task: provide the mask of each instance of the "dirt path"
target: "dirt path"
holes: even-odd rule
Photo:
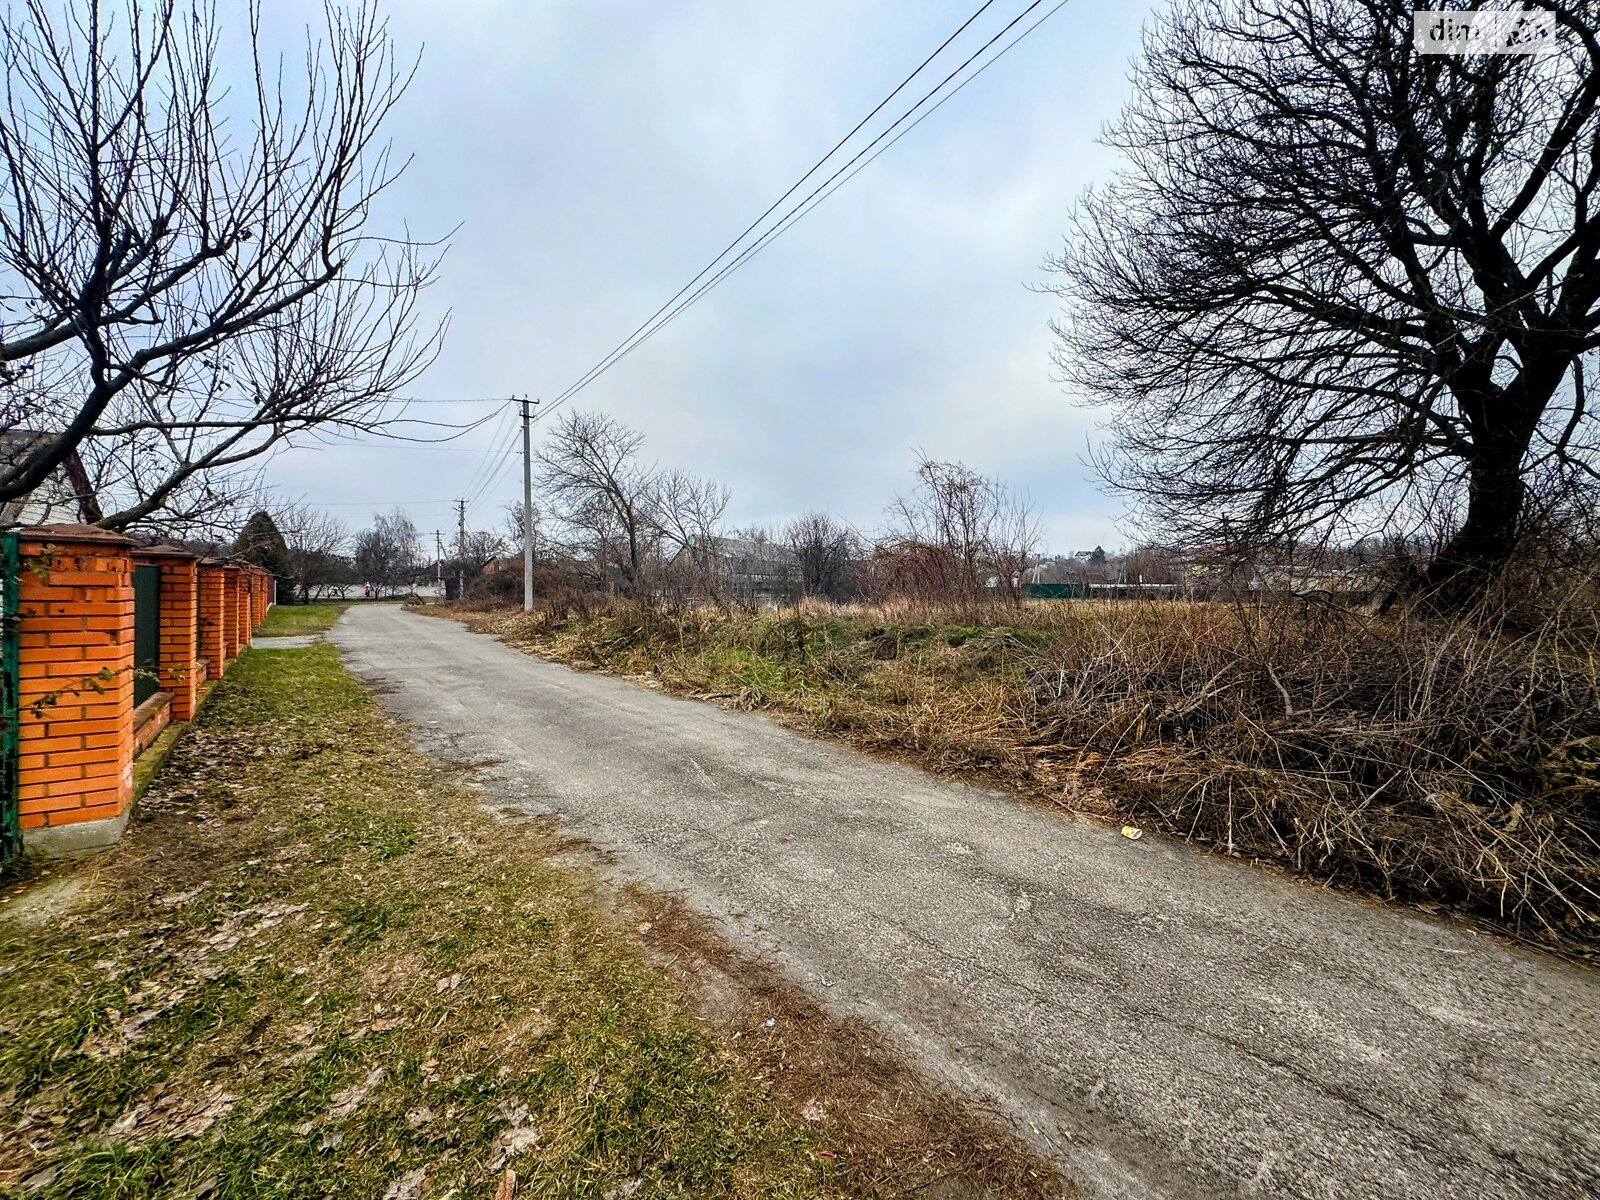
[[[1471,930],[1331,894],[1155,838],[1130,842],[1099,826],[790,734],[768,721],[545,663],[449,622],[377,605],[352,608],[331,633],[355,673],[383,687],[383,703],[415,724],[423,748],[474,763],[495,804],[561,815],[575,832],[615,856],[618,870],[680,893],[746,949],[771,956],[837,1010],[869,1016],[960,1088],[1013,1114],[1097,1196],[1580,1197],[1600,1186],[1600,976],[1520,949]]]

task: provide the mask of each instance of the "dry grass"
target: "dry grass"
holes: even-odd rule
[[[1018,1149],[1004,1131],[958,1109],[883,1054],[881,1068],[859,1068],[861,1036],[727,956],[724,1012],[708,1013],[697,966],[727,952],[646,891],[620,898],[572,862],[573,846],[545,824],[496,821],[453,772],[419,755],[342,668],[331,646],[246,653],[155,781],[124,843],[102,856],[12,881],[0,911],[0,1194],[36,1197],[497,1197],[514,1171],[517,1197],[888,1196],[927,1186],[961,1197],[1060,1195],[1061,1181]],[[651,959],[663,939],[696,949],[669,970]]]
[[[1600,943],[1600,644],[1592,623],[1548,621],[1525,633],[1404,613],[1379,619],[1315,606],[1238,609],[1223,604],[1081,602],[975,612],[915,606],[802,606],[797,610],[729,611],[706,608],[668,612],[570,599],[529,617],[501,612],[465,614],[472,625],[568,663],[651,679],[678,691],[743,707],[774,710],[804,728],[1023,791],[1081,811],[1133,822],[1392,899],[1455,908],[1547,945],[1591,951]]]

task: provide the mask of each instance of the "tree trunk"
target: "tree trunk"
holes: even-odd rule
[[[1521,471],[1540,418],[1573,362],[1569,352],[1539,353],[1526,346],[1522,349],[1525,364],[1516,381],[1501,390],[1485,383],[1480,387],[1455,389],[1472,436],[1473,453],[1469,465],[1467,515],[1461,527],[1435,557],[1424,575],[1423,589],[1436,606],[1456,611],[1474,604],[1501,575],[1516,550],[1528,490]]]
[[[1526,489],[1515,462],[1474,463],[1470,473],[1468,509],[1464,523],[1434,558],[1423,578],[1423,589],[1441,608],[1460,609],[1477,601],[1508,564],[1515,547],[1517,529]]]

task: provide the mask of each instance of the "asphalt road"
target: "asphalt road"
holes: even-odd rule
[[[1029,1138],[1058,1157],[1093,1197],[1559,1198],[1600,1195],[1600,973],[1522,950],[1472,930],[1339,895],[1152,836],[1132,842],[1099,825],[799,736],[767,720],[545,663],[449,622],[383,606],[353,606],[331,633],[354,672],[380,688],[382,703],[413,724],[424,750],[474,763],[493,804],[561,816],[572,831],[615,855],[616,871],[679,892],[746,950],[771,955],[835,1009],[875,1020],[939,1077],[1017,1117]]]

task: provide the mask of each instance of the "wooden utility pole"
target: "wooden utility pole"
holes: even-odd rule
[[[458,509],[458,529],[457,600],[464,600],[465,576],[465,555],[467,534],[466,525],[466,499],[461,499],[456,502]]]
[[[532,502],[531,430],[532,410],[538,406],[539,400],[530,401],[525,396],[521,401],[523,464],[523,541],[523,611],[530,614],[533,608],[534,514]]]

